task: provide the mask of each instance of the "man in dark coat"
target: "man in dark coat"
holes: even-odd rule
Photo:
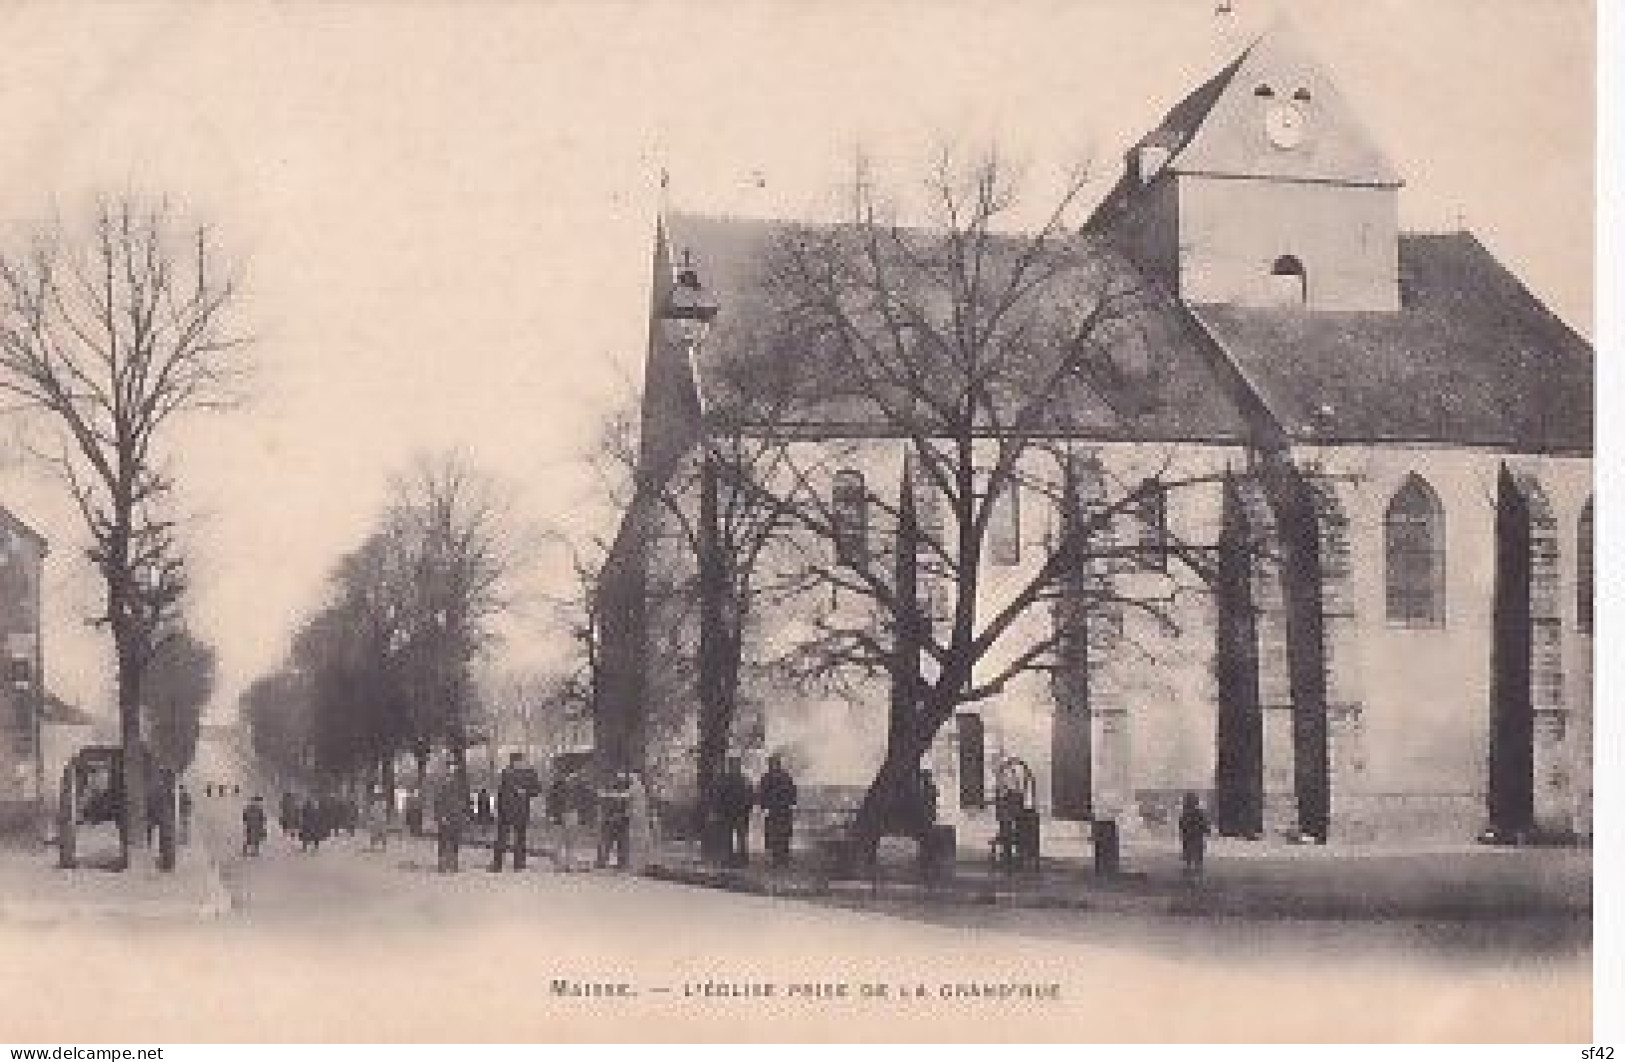
[[[731,757],[728,761],[727,769],[718,786],[717,806],[719,815],[726,830],[729,842],[726,861],[729,865],[743,866],[748,864],[748,837],[751,812],[756,802],[755,789],[745,775],[739,757]]]
[[[1184,796],[1182,809],[1179,819],[1179,829],[1183,862],[1186,875],[1193,878],[1201,875],[1204,862],[1206,839],[1210,829],[1208,818],[1196,794],[1188,791]]]
[[[436,825],[438,868],[441,872],[456,872],[459,868],[459,857],[462,838],[469,813],[466,779],[453,767],[449,768],[435,791],[433,809]]]
[[[298,831],[300,812],[300,800],[291,790],[283,793],[280,801],[279,814],[279,825],[284,835],[290,839],[296,836]]]
[[[615,866],[620,869],[628,867],[631,818],[631,777],[627,771],[617,771],[598,794],[599,841],[596,866],[607,867],[612,851],[615,857]]]
[[[798,797],[794,780],[783,765],[781,756],[771,756],[767,768],[758,785],[758,800],[764,812],[764,844],[775,866],[785,866],[789,864],[793,825],[793,816]]]
[[[266,815],[262,798],[256,794],[243,809],[244,840],[243,851],[244,856],[258,856],[266,834]]]
[[[320,843],[327,838],[326,820],[320,802],[314,796],[306,798],[299,816],[299,835],[302,851],[314,852],[318,850]]]
[[[493,873],[502,870],[504,850],[512,850],[514,870],[523,870],[525,866],[531,800],[542,792],[541,783],[534,769],[525,764],[523,752],[510,753],[509,764],[500,772],[496,802],[496,831],[493,843],[493,860],[489,868]]]
[[[192,796],[184,785],[178,788],[177,803],[179,818],[179,833],[178,842],[183,845],[189,844],[191,823],[194,806]],[[263,805],[260,813],[263,815]]]

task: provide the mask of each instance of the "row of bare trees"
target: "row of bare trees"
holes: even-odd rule
[[[470,749],[488,738],[489,719],[479,700],[476,675],[496,644],[498,622],[510,606],[527,548],[504,491],[494,479],[454,453],[424,457],[393,481],[390,500],[367,539],[337,562],[329,577],[326,602],[298,629],[283,668],[250,684],[241,702],[258,756],[307,784],[367,779],[393,790],[396,757],[409,752],[415,760],[420,788],[432,752],[442,748],[463,764]]]

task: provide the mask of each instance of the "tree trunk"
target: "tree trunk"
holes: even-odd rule
[[[700,603],[698,678],[699,717],[696,774],[697,824],[703,856],[719,857],[727,853],[729,842],[717,806],[717,796],[726,761],[736,709],[742,649],[739,625],[743,610],[732,597],[734,585],[721,539],[718,509],[718,476],[714,456],[708,451],[702,456],[699,534],[697,556]]]
[[[140,672],[136,647],[130,646],[131,634],[115,631],[120,733],[123,764],[122,793],[123,811],[120,836],[121,866],[126,869],[131,865],[132,853],[148,849],[147,766],[142,739],[140,703]]]

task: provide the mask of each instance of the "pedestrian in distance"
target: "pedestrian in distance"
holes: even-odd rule
[[[408,832],[415,837],[419,837],[423,835],[424,815],[424,809],[421,795],[415,790],[407,795],[404,802],[403,816]]]
[[[632,786],[630,774],[625,771],[617,771],[598,793],[598,809],[600,830],[596,866],[602,868],[608,866],[611,852],[615,854],[615,866],[620,870],[628,867],[631,818]]]
[[[325,817],[321,803],[313,796],[306,798],[301,808],[299,818],[299,837],[301,845],[301,851],[313,853],[319,850],[320,843],[326,838],[326,826]]]
[[[499,775],[496,802],[496,829],[493,841],[493,859],[489,868],[491,872],[501,872],[505,851],[511,851],[513,870],[522,871],[525,867],[528,841],[527,837],[532,800],[543,791],[540,780],[534,769],[527,765],[523,752],[512,752],[509,757],[509,762]]]
[[[1195,793],[1188,792],[1184,795],[1182,809],[1178,823],[1184,872],[1189,879],[1199,877],[1203,871],[1206,841],[1210,828],[1208,817]]]
[[[481,787],[476,795],[475,804],[475,818],[477,823],[482,826],[491,825],[494,820],[492,798],[489,789]]]
[[[755,788],[744,773],[739,757],[729,757],[726,771],[718,786],[718,810],[727,834],[728,848],[725,858],[727,865],[741,867],[748,865],[748,841],[751,813],[756,801]]]
[[[798,798],[797,790],[793,778],[783,764],[782,757],[776,755],[769,758],[767,770],[760,779],[757,790],[759,802],[763,810],[764,846],[774,866],[783,867],[789,865],[792,840],[794,811]]]
[[[368,850],[386,850],[388,841],[388,802],[385,794],[380,790],[369,795],[365,806],[364,815],[368,838]]]
[[[267,831],[267,819],[262,796],[254,795],[244,808],[242,814],[244,837],[242,852],[244,856],[259,856]]]
[[[469,800],[466,779],[454,765],[449,765],[435,791],[432,808],[436,829],[437,869],[445,874],[460,870],[460,850],[469,815]]]
[[[298,832],[300,813],[300,801],[296,794],[290,790],[283,793],[281,797],[279,809],[279,825],[285,837],[291,839],[295,838]]]
[[[186,845],[190,843],[191,821],[193,810],[193,798],[184,785],[179,787],[177,799],[179,818],[179,831],[178,840],[181,845]]]

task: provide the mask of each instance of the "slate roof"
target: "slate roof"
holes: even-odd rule
[[[1593,353],[1589,344],[1550,312],[1471,235],[1403,234],[1399,243],[1403,308],[1394,312],[1247,308],[1224,305],[1183,306],[1163,297],[1147,309],[1131,340],[1157,365],[1157,400],[1152,408],[1126,420],[1079,400],[1074,421],[1055,434],[1156,441],[1233,442],[1277,436],[1303,441],[1439,443],[1503,448],[1523,452],[1591,453]],[[788,223],[679,214],[666,220],[674,260],[687,251],[720,309],[699,363],[689,368],[703,407],[726,406],[734,389],[764,378],[781,360],[807,358],[807,350],[785,348],[765,339],[764,320],[772,315],[761,288],[760,263]],[[835,433],[883,433],[886,423],[872,407],[832,384],[820,406],[800,411],[800,422]],[[1135,268],[1100,240],[1091,244],[1105,268],[1132,273]]]
[[[1137,290],[1135,311],[1109,331],[1114,360],[1140,376],[1125,388],[1134,393],[1133,408],[1101,402],[1088,387],[1073,387],[1068,402],[1051,404],[1063,421],[1047,425],[1053,434],[1157,441],[1242,442],[1249,436],[1247,424],[1205,347],[1206,342],[1175,301],[1154,287],[1105,240],[1079,235],[1092,268]],[[702,406],[710,415],[733,406],[739,389],[764,385],[769,373],[803,371],[820,355],[803,344],[789,343],[773,333],[774,313],[761,268],[777,241],[788,237],[796,227],[785,222],[675,214],[668,217],[663,228],[674,263],[689,257],[720,310],[692,372]],[[885,434],[889,424],[875,405],[846,382],[837,371],[820,377],[818,404],[798,406],[785,420],[835,432]],[[1031,366],[1035,382],[1042,377],[1043,364]],[[1007,250],[1020,246],[1016,237],[1010,237]]]
[[[1591,453],[1593,424],[1593,351],[1587,342],[1552,314],[1470,234],[1403,234],[1399,248],[1403,309],[1393,312],[1257,309],[1212,304],[1190,308],[1288,436],[1306,440],[1377,442],[1426,442],[1506,448],[1522,452]]]

